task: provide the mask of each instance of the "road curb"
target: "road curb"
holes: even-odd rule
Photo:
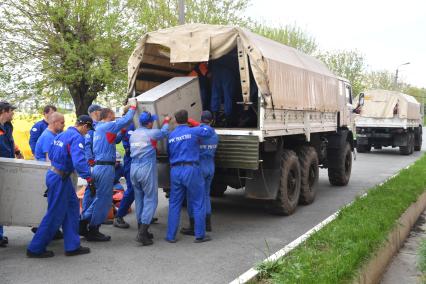
[[[387,239],[367,263],[360,269],[357,278],[352,282],[355,284],[360,284],[379,283],[386,269],[390,263],[393,257],[403,245],[416,221],[417,221],[419,217],[426,208],[426,192],[424,192],[415,203],[412,204],[402,215],[398,220],[396,227],[388,235]]]
[[[329,223],[336,219],[341,210],[345,207],[352,205],[353,201],[352,201],[325,219],[307,232],[267,258],[262,261],[262,263],[267,262],[271,262],[276,261],[286,255],[291,251],[296,248],[307,239],[314,233],[320,230]],[[247,271],[239,276],[237,278],[230,282],[230,284],[240,284],[247,283],[251,281],[255,280],[259,273],[259,272],[254,266]],[[403,170],[410,168],[414,163],[409,165],[397,171],[397,172],[380,183],[376,186],[380,186],[397,176]],[[409,228],[408,233],[415,222],[422,211],[417,215],[417,217]],[[368,191],[361,195],[361,199],[368,195],[369,191]],[[426,192],[420,196],[425,196],[425,207],[426,205]],[[354,282],[357,283],[371,283],[369,282]],[[415,205],[419,202],[420,198],[419,198]],[[393,253],[391,257],[392,259]],[[356,279],[360,279],[359,277]]]

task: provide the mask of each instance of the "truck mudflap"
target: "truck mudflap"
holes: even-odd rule
[[[261,166],[259,169],[251,173],[252,176],[246,180],[245,185],[245,197],[251,199],[270,200],[274,200],[277,196],[279,188],[281,174],[281,170],[279,167],[276,169],[265,169]]]
[[[219,144],[216,152],[215,161],[216,167],[220,168],[256,170],[259,168],[259,140],[257,136],[243,135],[219,135]]]

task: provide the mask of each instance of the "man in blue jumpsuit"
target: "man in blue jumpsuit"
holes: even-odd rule
[[[205,203],[204,182],[199,165],[200,143],[200,139],[213,136],[215,132],[211,127],[207,126],[190,128],[187,124],[188,120],[188,112],[185,110],[180,110],[175,113],[175,118],[178,125],[168,138],[168,150],[171,167],[171,186],[169,203],[168,226],[166,241],[171,242],[176,242],[176,234],[178,229],[182,204],[186,195],[188,196],[194,217],[195,225],[195,242],[202,242],[209,241],[210,237],[205,234]]]
[[[5,101],[0,101],[0,157],[5,158],[21,158],[22,156],[19,150],[16,148],[13,137],[13,127],[11,122],[13,118],[14,112],[16,107]],[[0,247],[5,247],[8,243],[8,238],[3,235],[3,226],[0,225]]]
[[[211,223],[211,205],[210,194],[211,184],[214,176],[215,168],[214,158],[218,143],[219,140],[216,132],[213,136],[206,138],[201,139],[200,150],[200,166],[202,174],[204,179],[205,193],[206,223],[206,231],[210,232],[212,230]],[[181,228],[181,233],[187,235],[194,235],[194,219],[192,209],[188,198],[188,214],[190,218],[190,228]],[[198,127],[210,126],[213,121],[213,117],[210,111],[203,111],[201,117],[201,125]]]
[[[32,127],[30,131],[30,136],[29,143],[32,153],[35,154],[35,147],[37,142],[39,138],[43,132],[48,126],[48,121],[49,117],[52,113],[57,111],[56,107],[52,105],[49,105],[45,106],[43,111],[44,117],[45,118],[35,123]]]
[[[151,222],[158,204],[158,185],[156,155],[156,149],[153,145],[157,141],[166,137],[168,133],[170,117],[165,118],[161,129],[153,129],[153,124],[158,118],[156,115],[143,111],[139,118],[140,128],[136,129],[130,138],[131,155],[132,161],[130,175],[135,194],[136,210],[136,216],[139,227],[138,234],[136,240],[145,246],[153,244],[152,235],[147,231]]]
[[[27,248],[27,256],[31,258],[39,258],[54,257],[53,251],[46,250],[47,246],[54,237],[60,226],[62,226],[64,234],[64,247],[66,256],[71,256],[90,253],[90,249],[80,245],[80,238],[78,234],[79,218],[79,203],[70,176],[75,169],[80,177],[87,180],[90,188],[94,191],[94,186],[87,163],[84,152],[84,136],[92,126],[93,120],[87,115],[78,116],[75,127],[70,127],[64,132],[58,135],[55,139],[49,152],[49,157],[52,166],[46,174],[46,183],[48,190],[48,206],[46,215],[43,218],[36,233]]]
[[[64,116],[57,112],[55,112],[50,115],[49,120],[49,126],[42,134],[39,138],[36,144],[35,151],[35,157],[37,161],[49,161],[48,156],[47,155],[56,135],[63,131],[65,125]]]
[[[85,136],[85,152],[86,158],[90,167],[94,167],[95,163],[95,160],[93,152],[93,139],[94,131],[92,128]],[[102,108],[99,105],[93,104],[89,106],[88,111],[89,116],[92,118],[93,122],[93,127],[95,128],[97,123],[100,119],[100,113]],[[94,197],[91,193],[90,190],[86,190],[84,196],[83,195],[82,207],[83,213],[87,210],[93,201]]]
[[[93,176],[95,181],[95,185],[97,189],[95,198],[86,211],[82,213],[80,224],[80,234],[86,237],[87,241],[108,241],[112,238],[99,232],[99,227],[105,221],[112,203],[112,191],[114,176],[114,172],[116,149],[116,138],[121,129],[129,125],[135,113],[137,103],[134,98],[129,101],[129,110],[125,116],[115,121],[115,113],[110,109],[102,109],[100,119],[96,126],[93,141],[93,151],[95,155],[95,166],[93,170]]]

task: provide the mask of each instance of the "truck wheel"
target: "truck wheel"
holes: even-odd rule
[[[360,153],[370,152],[371,150],[371,146],[369,145],[357,145],[357,152]]]
[[[313,147],[307,146],[302,146],[297,152],[299,159],[301,174],[301,190],[299,199],[299,203],[305,205],[311,204],[315,198],[318,180],[319,174],[319,165],[318,156],[316,151]]]
[[[210,194],[210,196],[217,197],[223,197],[224,194],[227,188],[227,186],[226,184],[216,183],[212,183]]]
[[[291,150],[285,149],[282,154],[281,158],[280,167],[281,172],[279,188],[276,200],[272,202],[271,210],[273,214],[282,215],[291,215],[295,211],[298,204],[300,194],[301,184],[301,174],[299,160],[295,152]]]
[[[399,149],[401,155],[410,155],[412,152],[414,145],[414,140],[413,142],[414,135],[411,134],[413,133],[408,133],[406,134],[407,138],[407,146],[400,146]]]
[[[331,185],[340,186],[344,186],[348,184],[350,178],[352,165],[352,155],[351,148],[349,142],[346,142],[345,146],[341,148],[337,149],[333,149],[329,150],[327,154],[328,164],[328,173],[329,181]]]
[[[414,151],[419,151],[421,150],[422,142],[422,128],[420,127],[418,127],[418,131],[415,132],[415,140]]]
[[[414,153],[415,143],[415,135],[414,133],[410,133],[411,135],[410,151],[410,154]]]

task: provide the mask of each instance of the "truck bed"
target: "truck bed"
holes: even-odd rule
[[[401,128],[405,129],[409,127],[418,127],[421,123],[421,121],[417,119],[405,119],[396,117],[392,118],[379,118],[361,117],[357,117],[356,122],[356,127],[363,127],[386,128]]]

